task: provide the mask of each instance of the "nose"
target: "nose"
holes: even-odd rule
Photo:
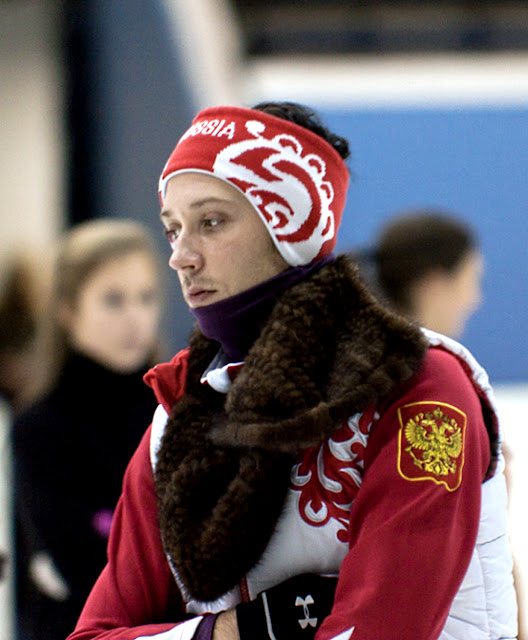
[[[178,237],[174,242],[171,255],[169,259],[169,266],[176,271],[197,271],[203,266],[203,258],[201,253],[193,240],[188,233],[182,231]]]

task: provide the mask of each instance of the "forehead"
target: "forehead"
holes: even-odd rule
[[[135,284],[139,285],[146,281],[153,281],[156,276],[156,271],[155,262],[152,256],[144,249],[135,249],[112,257],[96,266],[87,276],[84,285],[85,290],[110,285],[121,285],[132,286]]]
[[[216,200],[240,206],[253,208],[245,196],[232,185],[212,175],[199,172],[185,172],[172,177],[168,182],[161,215],[171,211],[172,207],[182,205],[197,208],[211,200]]]

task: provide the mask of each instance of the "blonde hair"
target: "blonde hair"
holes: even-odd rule
[[[51,370],[47,386],[52,384],[63,366],[69,341],[68,333],[59,320],[58,310],[65,305],[73,309],[84,286],[96,270],[108,262],[137,251],[142,251],[152,259],[158,278],[158,286],[160,286],[160,272],[158,255],[148,231],[142,224],[131,220],[111,219],[98,219],[81,223],[75,226],[60,239],[55,258],[50,300],[51,306],[48,314],[51,354]],[[153,349],[148,364],[154,364],[161,355],[161,341]]]
[[[55,265],[53,295],[55,304],[64,303],[74,306],[79,293],[85,283],[99,267],[112,260],[136,251],[143,251],[152,256],[153,260],[157,261],[154,246],[146,229],[139,223],[130,220],[106,219],[99,219],[82,223],[76,226],[63,237],[57,252]]]

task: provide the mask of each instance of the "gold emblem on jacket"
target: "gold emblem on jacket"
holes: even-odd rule
[[[440,403],[428,402],[408,405],[398,409],[401,427],[400,431],[398,468],[400,475],[409,480],[421,480],[430,479],[443,484],[450,490],[456,489],[460,484],[464,459],[463,452],[466,415],[454,407]]]
[[[449,417],[438,407],[434,412],[422,413],[417,414],[414,419],[409,420],[405,427],[405,436],[410,445],[405,449],[411,456],[417,466],[438,476],[456,473],[457,467],[456,459],[460,456],[462,444],[462,433],[455,419]],[[414,454],[413,449],[424,451],[421,459]]]

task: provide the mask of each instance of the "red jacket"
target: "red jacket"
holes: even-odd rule
[[[318,561],[327,570],[324,550],[328,550],[339,576],[334,607],[316,634],[317,640],[345,639],[360,640],[435,640],[439,637],[474,550],[479,524],[482,485],[490,460],[489,443],[480,400],[464,364],[442,348],[431,348],[418,374],[377,407],[351,419],[320,446],[306,450],[295,471],[285,509],[284,528],[295,522],[295,538],[284,532],[293,571],[299,571],[298,562],[306,562],[309,570],[317,570]],[[109,541],[108,561],[87,602],[71,640],[135,640],[146,637],[162,640],[191,639],[199,619],[189,617],[162,547],[158,525],[151,456],[151,426],[129,464]],[[155,368],[147,377],[166,412],[182,396],[188,351],[179,353],[172,362]],[[262,587],[288,578],[288,568],[281,559],[282,575],[276,575],[272,558],[247,576],[251,598]],[[423,439],[426,420],[433,421],[439,454]],[[327,479],[341,487],[337,494],[326,489]],[[229,605],[241,600],[241,593],[233,593],[226,601]],[[193,603],[187,611],[200,612],[200,604]],[[270,556],[277,545],[272,538]],[[202,612],[215,608],[202,605]],[[302,483],[310,473],[311,482]]]

